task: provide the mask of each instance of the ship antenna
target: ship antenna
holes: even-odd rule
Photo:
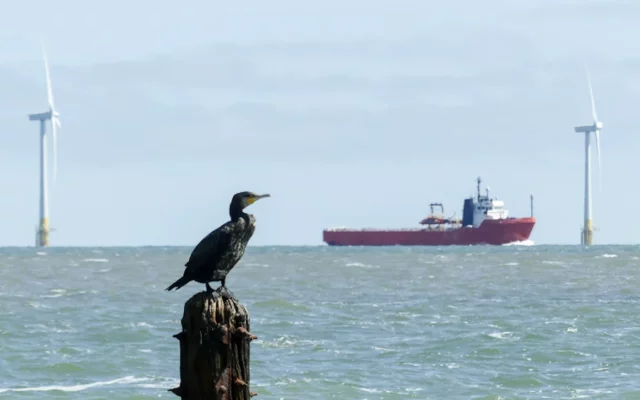
[[[477,179],[477,196],[479,202],[480,200],[480,191],[481,179],[479,176]]]

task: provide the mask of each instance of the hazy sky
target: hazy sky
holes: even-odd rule
[[[33,245],[38,215],[38,126],[26,118],[28,113],[46,111],[46,95],[39,41],[44,38],[49,56],[55,97],[62,121],[58,146],[58,181],[49,194],[53,245],[192,245],[228,218],[228,201],[236,191],[270,192],[272,197],[249,208],[259,221],[252,245],[320,244],[324,226],[413,227],[428,213],[429,202],[444,202],[446,212],[460,215],[464,196],[474,193],[476,176],[481,175],[495,196],[505,200],[513,215],[529,215],[529,193],[534,193],[537,224],[531,238],[537,243],[579,243],[583,206],[584,136],[573,132],[573,126],[592,123],[584,65],[589,64],[599,115],[605,126],[602,132],[603,182],[601,193],[594,178],[594,215],[597,243],[640,243],[637,171],[640,146],[636,118],[640,94],[639,4],[626,1],[493,0],[436,2],[421,0],[326,0],[319,2],[246,0],[242,2],[118,0],[102,3],[73,0],[51,2],[22,0],[6,4],[0,17],[0,165],[0,245]]]

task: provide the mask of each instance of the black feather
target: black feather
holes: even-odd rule
[[[242,209],[249,204],[243,199],[254,194],[247,192],[243,192],[234,195],[230,208],[231,220],[222,225],[203,238],[194,248],[187,263],[182,277],[169,286],[166,290],[178,289],[191,281],[207,284],[207,289],[209,282],[222,281],[223,285],[227,275],[243,256],[247,245],[255,230],[255,219],[252,215],[244,213]]]

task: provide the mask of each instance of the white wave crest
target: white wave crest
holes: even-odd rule
[[[502,246],[532,246],[536,244],[531,240],[525,240],[523,241],[519,241],[507,243]]]
[[[128,376],[110,381],[96,382],[87,384],[64,386],[59,385],[35,387],[17,388],[0,388],[0,393],[11,392],[20,392],[43,391],[52,391],[75,392],[97,387],[116,384],[127,384],[139,382],[148,381],[148,378],[136,378],[133,376]]]

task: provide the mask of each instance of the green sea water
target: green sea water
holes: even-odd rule
[[[258,399],[613,399],[640,399],[640,246],[596,246],[586,249],[576,246],[478,246],[439,248],[400,248],[252,247],[228,277],[227,285],[250,311],[252,332],[260,338],[251,344],[251,390],[259,393]],[[182,274],[190,248],[146,247],[142,248],[100,248],[0,249],[0,399],[178,399],[166,390],[178,386],[179,348],[172,335],[179,332],[184,301],[205,286],[192,282],[175,293],[163,290]]]

